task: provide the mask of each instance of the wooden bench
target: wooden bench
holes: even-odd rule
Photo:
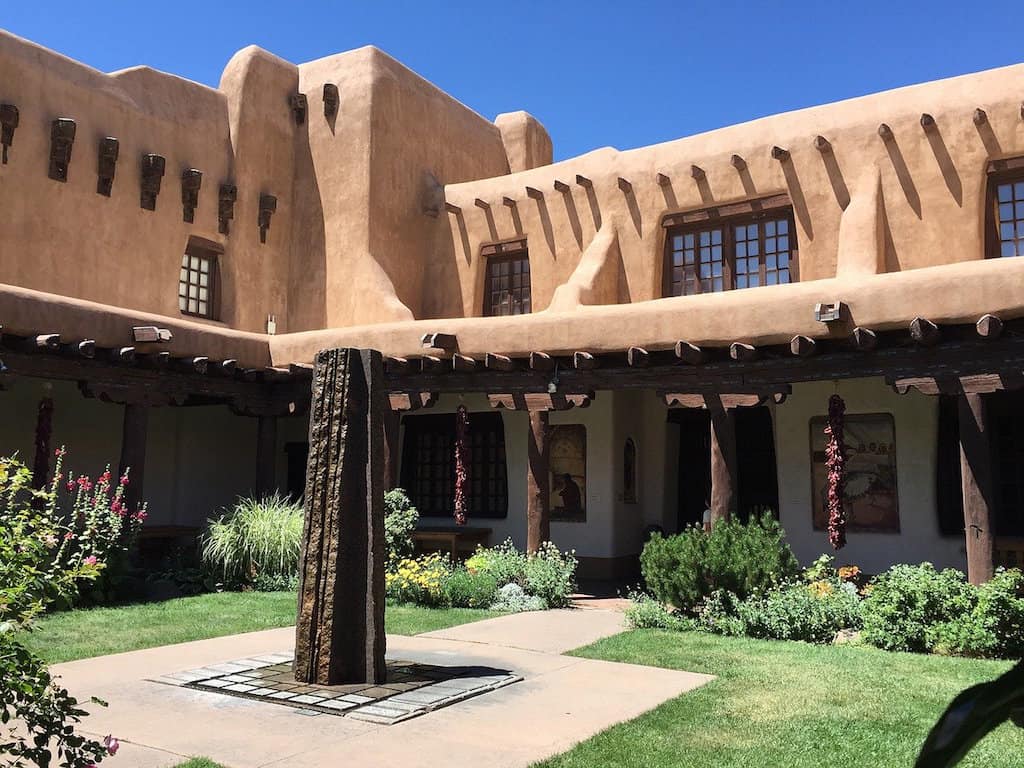
[[[412,536],[417,553],[442,552],[447,552],[453,561],[458,561],[463,554],[468,555],[475,551],[478,545],[486,546],[489,540],[492,529],[479,527],[451,525],[453,526],[433,526],[416,529]]]

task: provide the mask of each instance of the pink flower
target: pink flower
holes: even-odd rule
[[[126,473],[120,477],[119,483],[122,487],[128,485],[129,481],[128,475],[126,471]]]
[[[140,523],[147,519],[148,515],[144,510],[138,510],[132,517]]]
[[[119,741],[111,735],[107,735],[103,741],[104,746],[107,748],[108,752],[111,756],[115,755],[119,748]]]
[[[92,566],[96,565],[98,561],[95,555],[91,555],[83,559],[83,564],[87,565]]]
[[[70,531],[69,531],[65,533],[64,538],[65,541],[68,541],[74,538],[74,533]]]
[[[111,477],[111,474],[108,468],[100,477],[98,481],[101,483],[106,483],[110,481]]]
[[[67,490],[68,492],[72,492],[73,491],[75,487],[75,483],[73,480],[69,480],[66,485]]]
[[[63,447],[58,447],[60,448],[55,449],[54,454],[55,457],[60,457],[64,455],[66,451]]]

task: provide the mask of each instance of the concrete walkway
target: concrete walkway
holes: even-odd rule
[[[709,680],[708,676],[640,666],[574,658],[559,654],[623,630],[623,617],[619,612],[595,609],[540,612],[505,616],[412,637],[388,636],[388,657],[427,664],[488,666],[518,673],[523,681],[398,724],[387,726],[152,682],[161,675],[245,657],[292,650],[294,634],[291,628],[245,634],[65,663],[51,668],[71,691],[85,701],[91,694],[109,702],[108,708],[89,707],[93,713],[84,723],[93,735],[115,734],[123,743],[110,768],[163,768],[176,765],[190,756],[206,756],[230,768],[313,768],[342,765],[414,767],[419,766],[526,766],[560,752],[614,724],[632,718]]]

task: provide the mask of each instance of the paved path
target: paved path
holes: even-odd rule
[[[206,665],[293,649],[294,631],[288,628],[224,637],[55,665],[52,670],[82,699],[94,695],[109,702],[109,708],[95,708],[85,724],[94,735],[115,734],[123,746],[110,768],[166,768],[193,756],[206,756],[230,768],[323,768],[349,765],[412,768],[431,766],[501,767],[525,766],[570,748],[576,743],[616,723],[634,717],[711,679],[703,675],[559,655],[564,651],[622,631],[622,614],[599,609],[540,612],[506,616],[413,637],[388,636],[388,657],[430,664],[482,665],[513,671],[523,676],[523,681],[402,723],[387,726],[151,682],[159,676]]]

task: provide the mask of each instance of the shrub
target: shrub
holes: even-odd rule
[[[400,603],[411,603],[427,606],[435,606],[444,603],[444,585],[449,575],[450,567],[447,557],[437,553],[418,558],[409,558],[398,561],[393,569],[385,574],[386,595],[390,600]]]
[[[1024,657],[1024,574],[1019,570],[998,569],[992,580],[973,589],[978,599],[973,609],[935,627],[933,635],[936,652],[981,657],[1016,658]]]
[[[802,641],[814,643],[830,643],[840,629],[856,629],[861,626],[860,601],[854,586],[836,581],[816,581],[809,585],[796,583],[782,587],[763,596],[751,598],[738,606],[738,615],[743,624],[744,633],[751,637]]]
[[[876,577],[871,584],[863,604],[863,639],[882,649],[924,652],[931,651],[935,643],[937,626],[951,621],[962,614],[972,612],[977,601],[977,596],[960,571],[949,569],[938,572],[930,562],[916,566],[897,565]]]
[[[767,591],[774,585],[795,576],[798,571],[797,561],[783,538],[785,533],[771,515],[760,517],[752,516],[747,525],[735,520],[717,522],[710,533],[696,527],[689,528],[683,533],[665,538],[656,533],[645,546],[641,555],[642,574],[648,587],[657,599],[683,610],[694,610],[716,590],[727,590],[741,599],[753,594]]]
[[[625,612],[627,622],[631,629],[657,629],[679,631],[696,629],[696,623],[691,619],[684,617],[669,609],[649,595],[640,591],[629,595],[631,603]]]
[[[543,543],[535,554],[526,558],[525,569],[525,589],[527,593],[542,598],[549,609],[569,606],[570,598],[576,587],[575,580],[577,561],[572,552],[561,553],[553,543],[549,541]]]
[[[386,552],[387,559],[389,564],[394,563],[402,559],[411,557],[414,552],[414,544],[412,534],[416,527],[419,519],[419,513],[411,502],[403,489],[394,489],[387,492],[384,499],[385,511],[384,527]]]
[[[546,606],[542,598],[532,595],[528,595],[518,584],[510,583],[500,588],[495,602],[491,606],[491,610],[512,613],[544,610]]]
[[[454,607],[479,608],[487,608],[494,602],[498,588],[497,582],[490,574],[478,572],[472,573],[462,568],[458,568],[449,575],[444,586],[445,596],[448,604]]]
[[[732,592],[720,589],[713,592],[709,595],[701,607],[697,621],[698,627],[705,631],[728,636],[739,636],[744,634],[744,626],[742,621],[739,617],[740,599]]]
[[[290,578],[297,573],[302,541],[304,513],[302,507],[276,492],[273,496],[258,499],[250,497],[239,499],[231,510],[209,524],[208,530],[202,541],[203,562],[223,576],[227,585],[234,586],[251,585],[258,579]]]
[[[512,583],[525,587],[526,575],[526,563],[527,557],[524,553],[517,550],[510,538],[493,548],[479,548],[465,563],[467,570],[489,574],[495,579],[499,587]]]

